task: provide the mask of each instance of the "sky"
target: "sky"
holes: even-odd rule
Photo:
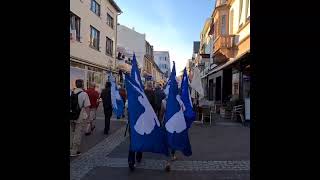
[[[119,15],[118,23],[126,26],[130,28],[134,27],[137,32],[146,34],[146,40],[154,47],[154,51],[169,51],[171,62],[171,69],[173,64],[172,61],[175,61],[176,66],[177,76],[185,67],[188,59],[191,59],[193,50],[193,41],[200,41],[200,34],[204,25],[205,20],[210,17],[214,7],[215,0],[115,0],[115,1],[122,11],[123,13]]]

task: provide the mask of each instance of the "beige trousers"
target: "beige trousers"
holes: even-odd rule
[[[84,108],[81,111],[80,115],[77,121],[70,122],[70,153],[72,154],[76,154],[78,150],[79,152],[80,150],[81,140],[83,133],[85,119],[87,119],[87,115]]]
[[[95,127],[96,112],[97,110],[96,108],[92,108],[91,110],[90,108],[90,112],[89,119],[86,123],[86,133],[87,133],[91,132],[91,128]]]

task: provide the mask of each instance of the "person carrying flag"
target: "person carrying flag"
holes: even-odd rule
[[[135,160],[141,161],[142,156],[142,152],[150,152],[163,154],[167,156],[169,155],[165,131],[160,127],[160,123],[151,103],[152,96],[148,91],[152,88],[151,85],[147,84],[147,88],[145,91],[142,84],[136,60],[135,55],[133,57],[131,75],[126,74],[125,79],[128,101],[128,121],[130,137],[130,144],[129,149],[128,162],[130,170],[134,170],[135,166]]]
[[[182,80],[181,91],[181,95],[184,97],[180,97],[176,77],[175,68],[175,64],[173,61],[173,66],[171,75],[167,85],[168,91],[168,95],[166,103],[166,108],[164,119],[164,124],[167,134],[167,140],[169,148],[174,151],[178,150],[182,152],[186,156],[191,156],[192,154],[191,146],[188,135],[188,129],[190,128],[191,124],[194,119],[192,112],[189,112],[191,107],[185,100],[189,97],[187,97],[185,92],[188,87]],[[170,163],[171,162],[167,161],[166,170],[169,171],[170,169]]]

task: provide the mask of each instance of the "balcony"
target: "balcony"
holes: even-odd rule
[[[214,42],[213,49],[213,53],[216,53],[218,50],[223,49],[229,49],[235,47],[234,38],[235,40],[235,35],[221,35],[223,36],[218,36],[218,37]]]
[[[234,41],[235,43],[235,35],[221,35],[223,36],[218,36],[218,38],[214,41],[213,46],[213,63],[217,63],[218,64],[222,63],[226,61],[230,58],[233,58],[235,54],[236,48]]]

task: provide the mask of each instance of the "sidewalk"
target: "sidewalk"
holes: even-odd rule
[[[221,125],[213,126],[197,124],[193,124],[189,132],[190,139],[193,153],[192,157],[185,157],[179,152],[177,152],[178,160],[172,163],[172,171],[168,173],[164,171],[164,163],[167,158],[163,155],[148,153],[143,153],[143,158],[141,163],[137,165],[135,172],[128,171],[127,159],[129,142],[128,136],[123,138],[124,127],[122,127],[104,141],[98,144],[81,157],[71,163],[71,179],[94,180],[112,179],[117,176],[117,180],[136,179],[188,179],[234,179],[245,180],[250,179],[250,128],[239,126],[227,126]]]
[[[125,126],[126,126],[126,119],[115,119],[117,118],[113,115],[111,118],[110,123],[110,127],[109,134],[107,135],[104,134],[104,130],[105,122],[103,109],[102,104],[100,104],[98,109],[96,118],[95,127],[96,127],[93,132],[90,136],[86,136],[83,134],[80,150],[83,153],[87,152],[88,150],[98,144],[98,143],[102,141],[122,127]],[[73,160],[79,158],[77,157],[70,157],[70,160],[73,161]]]

